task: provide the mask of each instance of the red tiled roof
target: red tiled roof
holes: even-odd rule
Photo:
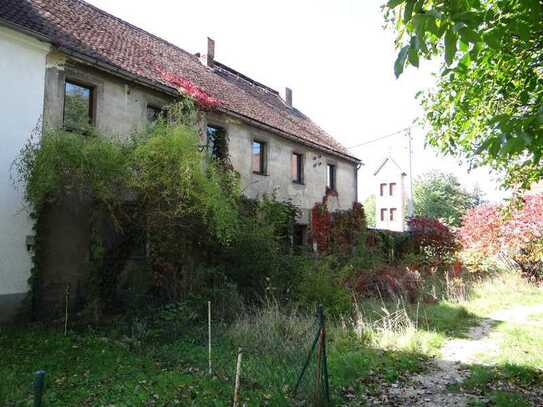
[[[221,108],[274,128],[291,136],[351,158],[345,148],[298,110],[285,104],[276,92],[257,83],[221,64],[216,64],[213,70],[204,66],[195,55],[189,53],[176,46],[80,0],[1,0],[0,5],[0,18],[25,29],[33,31],[47,37],[55,46],[83,54],[142,78],[162,85],[171,86],[163,77],[162,71],[170,72],[191,82],[212,97],[222,101]]]

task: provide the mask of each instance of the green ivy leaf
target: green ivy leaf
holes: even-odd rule
[[[416,3],[415,0],[407,0],[404,11],[404,23],[408,23],[411,20],[415,4]]]
[[[399,53],[394,65],[394,72],[397,79],[403,72],[408,55],[410,47],[410,46],[407,45],[402,48]]]
[[[454,59],[457,49],[457,40],[458,38],[456,33],[452,30],[448,30],[445,35],[445,60],[448,66],[453,63]]]
[[[389,0],[387,4],[387,7],[390,8],[394,8],[403,3],[406,0]]]
[[[408,60],[410,64],[418,68],[419,67],[418,40],[416,37],[412,37],[410,43],[408,55]]]

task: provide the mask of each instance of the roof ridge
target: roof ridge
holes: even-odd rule
[[[121,23],[126,25],[135,30],[150,36],[162,42],[167,45],[175,48],[181,51],[191,57],[197,59],[195,55],[175,44],[161,37],[131,23],[104,10],[99,8],[88,2],[84,0],[67,0],[77,2],[81,4],[94,10],[103,15],[111,18]]]

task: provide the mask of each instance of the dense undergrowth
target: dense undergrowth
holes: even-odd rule
[[[261,307],[246,309],[229,325],[213,320],[212,376],[207,371],[206,319],[198,317],[187,318],[188,309],[164,308],[161,313],[134,320],[120,319],[98,327],[74,326],[64,338],[61,325],[0,328],[0,348],[7,349],[0,367],[0,404],[5,405],[24,405],[32,400],[32,372],[38,369],[47,370],[46,405],[182,405],[217,406],[231,403],[237,347],[243,347],[241,399],[251,405],[289,406],[295,403],[292,391],[316,328],[314,316],[300,310],[286,309],[275,302]],[[439,349],[447,339],[464,336],[469,328],[493,309],[514,304],[529,304],[543,300],[542,290],[514,277],[500,276],[471,284],[464,298],[445,298],[436,304],[408,304],[399,299],[395,301],[363,300],[358,305],[359,313],[355,320],[328,320],[328,349],[330,380],[333,401],[341,405],[363,405],[366,394],[379,393],[379,382],[396,383],[424,370],[430,357],[439,355]],[[481,391],[508,380],[538,386],[542,383],[537,372],[541,369],[537,351],[538,339],[515,327],[503,328],[514,331],[514,335],[505,337],[508,352],[503,354],[507,360],[496,360],[496,367],[472,366],[472,378],[465,384]],[[523,399],[514,393],[498,392],[488,394],[498,400]]]

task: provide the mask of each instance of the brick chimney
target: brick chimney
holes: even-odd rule
[[[212,68],[214,64],[215,52],[215,41],[211,38],[207,37],[207,52],[203,53],[200,57],[200,59],[201,63],[211,68]]]
[[[290,88],[286,87],[285,87],[283,92],[282,97],[285,103],[286,104],[290,107],[292,107],[292,91]]]

